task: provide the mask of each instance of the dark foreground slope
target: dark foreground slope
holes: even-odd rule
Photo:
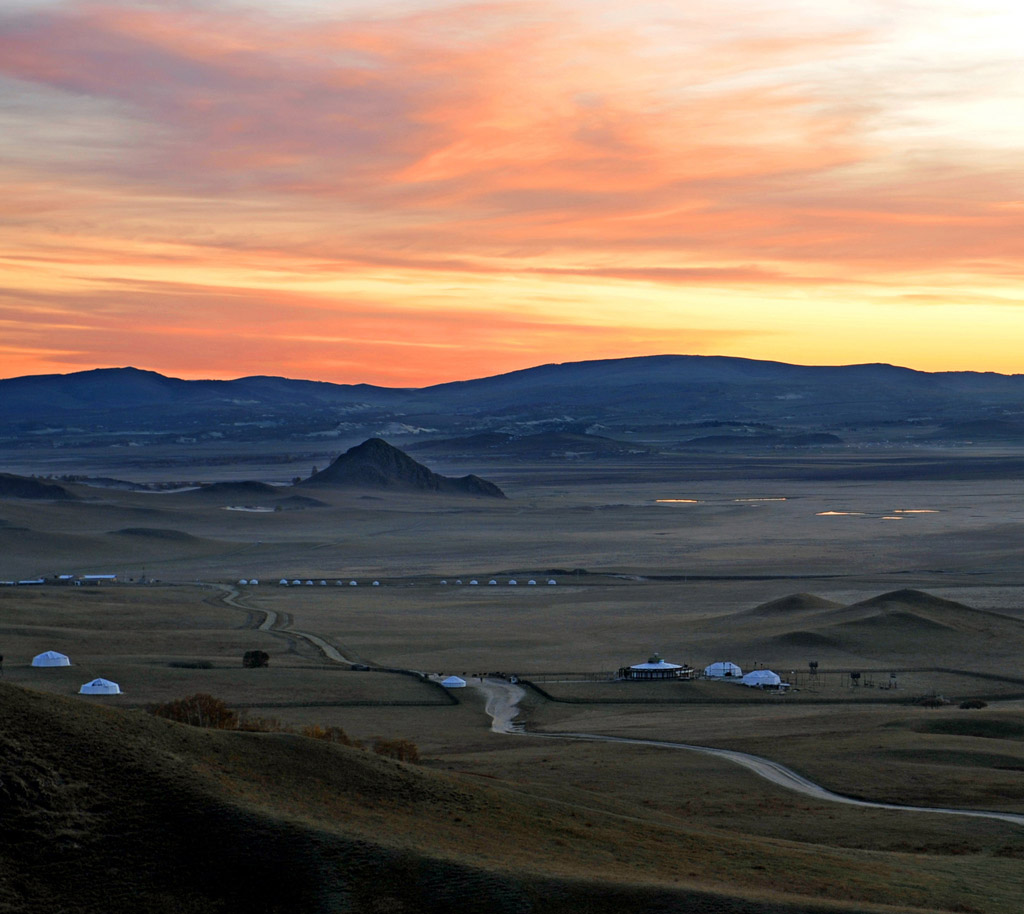
[[[913,858],[889,854],[884,860],[795,844],[698,833],[692,829],[538,799],[523,790],[487,785],[379,758],[367,752],[290,735],[199,730],[151,717],[0,685],[0,912],[43,910],[74,914],[189,914],[193,912],[446,912],[471,909],[508,914],[601,914],[638,909],[663,912],[697,910],[710,914],[794,914],[835,911],[912,910],[888,903],[886,880],[898,879],[909,897],[928,891],[937,875],[918,876]],[[857,901],[799,901],[792,892],[802,895],[861,899]],[[774,893],[772,873],[781,875],[789,899]]]
[[[329,486],[336,487],[466,495],[506,498],[500,488],[492,483],[474,475],[452,478],[439,475],[380,438],[371,438],[341,455],[329,466],[300,484],[308,486]]]

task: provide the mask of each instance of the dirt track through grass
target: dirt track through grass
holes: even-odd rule
[[[492,718],[492,732],[556,739],[629,744],[697,752],[725,759],[743,767],[774,784],[814,799],[869,808],[921,813],[937,813],[999,820],[1024,827],[1024,815],[1004,812],[938,807],[923,807],[867,801],[832,792],[779,763],[766,758],[743,752],[666,741],[572,732],[557,733],[527,730],[520,724],[515,723],[518,705],[525,693],[519,686],[496,679],[481,679],[467,684],[480,690],[486,695],[486,711]]]
[[[207,584],[221,591],[220,599],[225,604],[248,614],[261,611],[265,618],[255,627],[260,631],[285,634],[304,640],[315,648],[328,661],[349,666],[359,662],[347,657],[334,645],[318,635],[290,628],[291,619],[270,609],[255,609],[240,601],[240,594],[237,588],[218,584]]]

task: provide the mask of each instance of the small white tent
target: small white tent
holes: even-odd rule
[[[71,665],[69,657],[61,653],[52,651],[46,651],[34,657],[31,663],[32,667],[65,667]]]
[[[770,670],[764,669],[760,669],[749,672],[742,677],[742,682],[745,686],[760,688],[778,688],[781,684],[781,677],[777,674]]]
[[[90,682],[84,684],[80,687],[79,694],[104,695],[122,694],[118,684],[102,678],[97,678]]]
[[[465,680],[453,675],[442,681],[442,686],[449,688],[461,688],[466,687],[467,684]]]
[[[712,678],[731,678],[740,679],[743,675],[743,671],[739,666],[731,662],[721,661],[713,663],[705,668],[704,673],[705,677]]]

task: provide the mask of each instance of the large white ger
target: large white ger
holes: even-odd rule
[[[34,667],[65,667],[71,665],[69,657],[56,651],[48,650],[33,657],[31,664]]]
[[[713,663],[705,668],[704,673],[705,677],[712,678],[733,678],[740,679],[743,675],[742,669],[735,663],[723,661]]]
[[[760,669],[749,672],[742,677],[742,683],[747,686],[761,688],[771,688],[780,686],[781,682],[781,677],[773,671],[766,669]]]

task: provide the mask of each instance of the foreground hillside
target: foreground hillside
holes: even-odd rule
[[[379,758],[367,752],[290,735],[203,730],[2,685],[0,689],[0,802],[5,826],[0,835],[0,912],[46,909],[67,912],[318,912],[450,911],[471,906],[497,912],[610,912],[637,906],[654,911],[748,912],[754,914],[845,911],[969,910],[940,903],[956,890],[941,864],[910,855],[831,850],[782,841],[700,833],[683,826],[545,800],[497,782],[483,786],[467,779]],[[912,908],[893,903],[898,898],[916,902]],[[995,900],[990,911],[1010,910]]]

